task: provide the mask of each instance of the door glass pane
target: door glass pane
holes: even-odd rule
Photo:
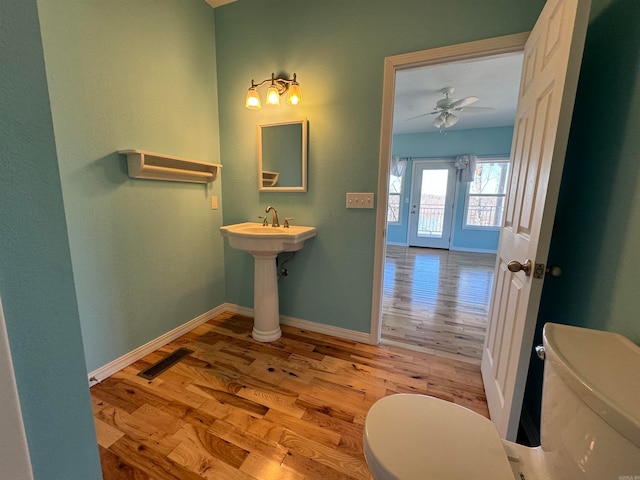
[[[448,176],[448,169],[425,169],[423,172],[420,197],[420,203],[418,225],[418,236],[423,237],[429,237],[442,238],[444,221],[444,216]]]

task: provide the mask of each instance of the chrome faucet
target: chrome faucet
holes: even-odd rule
[[[265,210],[265,213],[269,213],[269,211],[271,211],[273,215],[271,227],[278,227],[280,226],[278,218],[276,209],[272,206],[267,206]]]

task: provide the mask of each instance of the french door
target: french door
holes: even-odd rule
[[[413,246],[449,249],[450,242],[457,171],[451,162],[415,161],[413,164],[411,194],[411,205],[409,221],[409,245]]]

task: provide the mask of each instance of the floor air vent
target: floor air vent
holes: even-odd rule
[[[180,348],[175,351],[138,374],[140,376],[148,380],[153,379],[166,370],[178,362],[183,358],[193,353],[193,351],[185,348]]]

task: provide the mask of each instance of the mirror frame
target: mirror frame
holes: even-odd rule
[[[288,121],[259,123],[257,127],[258,147],[258,190],[270,192],[307,192],[307,153],[308,131],[308,122],[306,118]],[[300,124],[302,128],[302,132],[301,171],[302,175],[301,186],[284,186],[280,187],[276,186],[270,187],[263,185],[263,165],[262,142],[262,129],[266,127],[271,127],[292,124]]]

